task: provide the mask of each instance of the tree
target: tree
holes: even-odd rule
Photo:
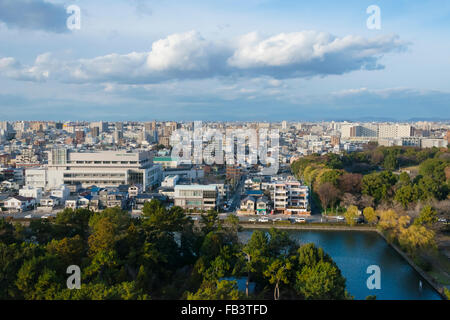
[[[417,225],[429,225],[434,223],[438,221],[437,212],[429,205],[425,205],[420,212],[420,213],[419,217],[415,219],[414,224]]]
[[[320,200],[324,209],[327,209],[331,204],[331,207],[333,207],[337,200],[339,195],[339,191],[330,183],[328,182],[321,185],[320,186],[317,190]]]
[[[349,173],[345,173],[339,177],[338,185],[340,190],[345,193],[357,194],[360,193],[362,184],[362,180],[363,176],[360,174]]]
[[[353,226],[355,225],[357,221],[356,220],[359,216],[358,208],[355,206],[350,206],[344,215],[345,218],[347,223],[351,226]]]
[[[374,197],[375,202],[378,203],[382,200],[387,199],[391,194],[392,190],[392,186],[396,183],[397,179],[395,175],[392,174],[392,172],[384,171],[380,173],[375,172],[364,176],[362,180],[362,193],[370,196]]]
[[[364,218],[371,224],[373,224],[377,222],[378,221],[378,217],[375,211],[372,207],[366,207],[363,211]]]
[[[79,235],[74,236],[76,237],[70,238],[64,238],[61,240],[52,240],[47,246],[47,250],[48,252],[57,256],[68,266],[71,265],[80,265],[84,254],[85,248],[84,243],[82,239]]]
[[[103,217],[95,223],[94,227],[94,231],[89,237],[89,251],[92,256],[101,251],[112,250],[114,246],[117,232],[117,226],[113,223],[109,217]]]
[[[341,206],[347,207],[351,206],[356,205],[358,201],[357,200],[356,196],[350,193],[345,193],[341,198]]]
[[[244,297],[238,290],[236,281],[223,280],[219,281],[204,281],[198,291],[194,293],[188,292],[187,296],[187,300],[237,300]]]
[[[418,191],[416,187],[409,184],[401,187],[395,192],[395,197],[393,198],[405,208],[407,208],[409,204],[410,204],[418,200],[419,196]]]
[[[278,258],[272,261],[264,272],[264,276],[268,278],[270,284],[275,284],[274,291],[274,300],[279,300],[280,295],[279,288],[280,283],[288,284],[289,282],[288,274],[292,267],[291,263],[288,259]]]
[[[387,170],[388,170],[392,171],[397,169],[398,165],[397,157],[394,154],[390,153],[385,158],[383,163],[383,167]]]
[[[331,257],[324,252],[322,248],[318,248],[312,243],[301,246],[296,253],[296,272],[294,288],[298,295],[304,299],[347,299],[347,294],[345,288],[346,281],[341,272]]]
[[[398,237],[399,244],[412,256],[416,255],[418,251],[429,249],[436,249],[435,234],[433,231],[428,229],[424,226],[418,225],[412,225],[408,228],[402,228]]]

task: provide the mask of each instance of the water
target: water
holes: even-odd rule
[[[343,231],[293,230],[287,230],[291,237],[302,244],[311,243],[323,248],[325,252],[329,254],[337,264],[346,280],[347,290],[356,299],[364,299],[369,295],[375,295],[380,300],[434,300],[441,299],[439,295],[394,249],[389,246],[381,236],[374,232]],[[369,265],[378,265],[381,270],[381,289],[368,290],[366,282],[370,274],[365,273]],[[251,237],[253,230],[245,230],[239,236],[244,243]],[[422,280],[422,288],[419,287]]]

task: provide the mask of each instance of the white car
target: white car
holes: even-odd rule
[[[47,219],[50,217],[48,216],[50,215],[46,214],[42,216],[41,215],[41,219]]]
[[[296,218],[295,221],[297,223],[305,223],[306,221],[306,219],[304,218]]]
[[[263,223],[268,222],[269,222],[269,219],[267,218],[260,218],[259,217],[258,222],[265,222]]]
[[[252,222],[256,222],[256,218],[251,218],[247,221]]]
[[[198,217],[192,217],[190,218],[194,221],[197,221],[198,219]]]
[[[342,216],[337,216],[336,219],[340,221],[342,221],[346,219]]]
[[[27,215],[23,218],[30,219],[32,218],[32,215],[30,214],[28,215]]]
[[[273,219],[274,222],[278,221],[282,221],[282,218],[277,218]]]

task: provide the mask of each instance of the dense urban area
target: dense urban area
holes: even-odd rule
[[[450,298],[450,196],[450,124],[426,121],[410,123],[298,122],[209,122],[202,125],[224,134],[229,130],[271,130],[279,134],[277,149],[277,172],[265,175],[263,163],[207,163],[173,155],[174,133],[181,129],[192,131],[196,125],[192,122],[96,122],[2,121],[0,127],[0,299],[352,299],[344,277],[331,256],[313,244],[300,244],[292,240],[284,229],[292,228],[373,229],[417,267],[443,297]],[[72,291],[66,287],[66,268],[71,265],[81,266],[82,274],[82,289]],[[245,244],[239,238],[239,231],[258,226]],[[204,150],[220,142],[204,137],[199,144]],[[229,141],[224,139],[214,153],[225,150]],[[232,139],[232,152],[238,143]],[[243,287],[237,284],[243,278]]]

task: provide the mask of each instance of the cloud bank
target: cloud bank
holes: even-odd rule
[[[242,36],[234,42],[221,43],[207,40],[195,31],[170,35],[154,42],[149,52],[133,52],[126,54],[118,54],[114,53],[89,59],[81,59],[73,61],[62,61],[52,58],[50,54],[39,55],[33,65],[27,67],[10,57],[0,58],[0,74],[18,80],[40,81],[52,79],[70,83],[96,83],[100,82],[130,84],[148,84],[174,80],[206,79],[216,77],[259,77],[266,76],[278,79],[287,79],[345,74],[356,70],[377,70],[385,67],[378,61],[383,55],[403,50],[408,46],[396,36],[382,36],[370,39],[354,36],[337,37],[325,32],[309,31],[282,33],[272,36],[264,37],[255,32]]]

